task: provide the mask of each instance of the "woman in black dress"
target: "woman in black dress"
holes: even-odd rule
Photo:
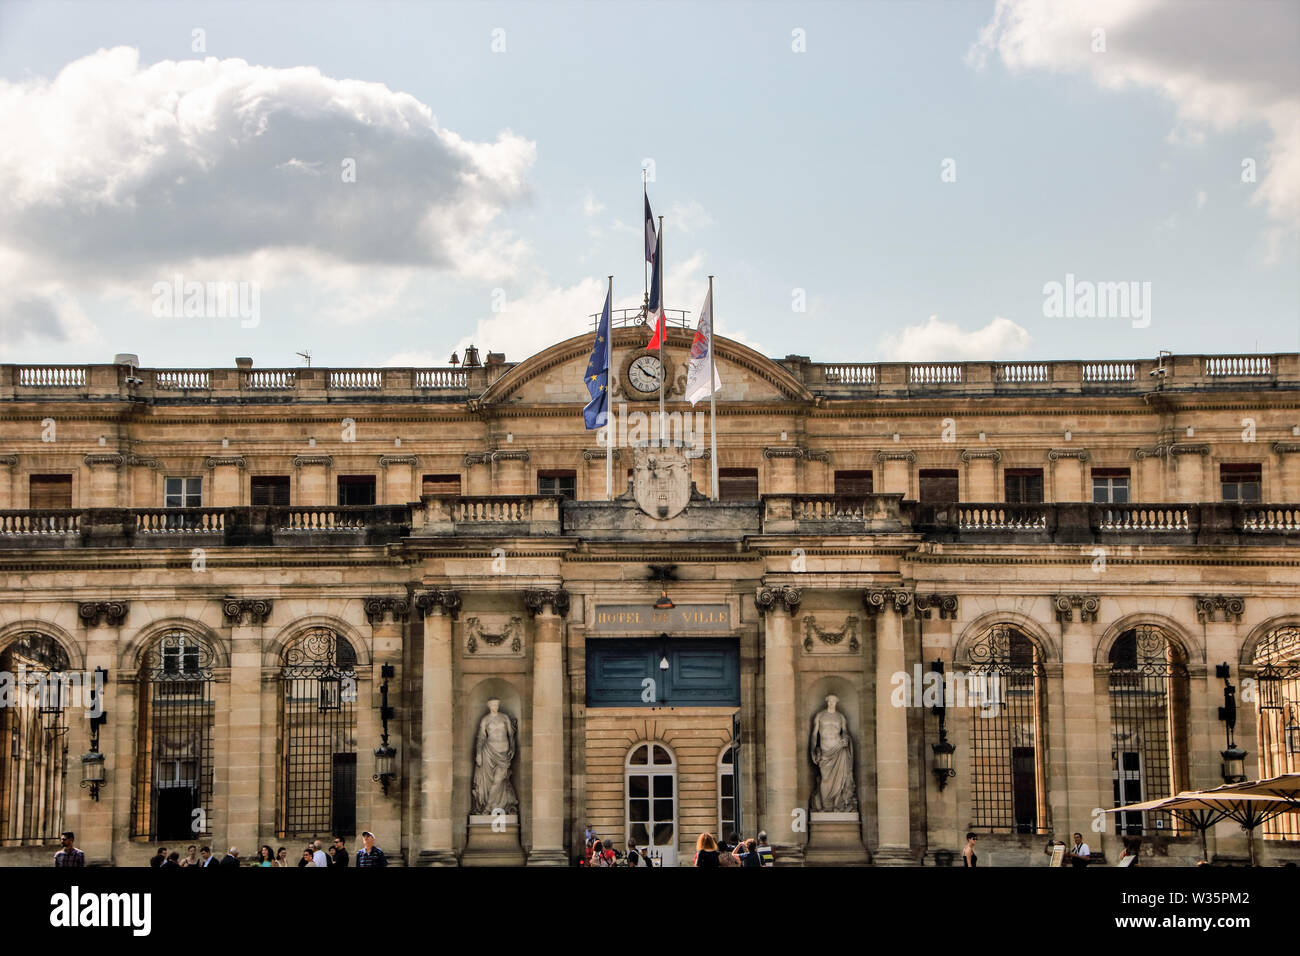
[[[712,834],[706,831],[699,835],[694,862],[694,867],[719,867],[719,853],[717,844]]]
[[[973,868],[977,866],[977,856],[975,852],[975,847],[977,838],[975,833],[969,831],[966,835],[967,843],[962,853],[966,867]]]

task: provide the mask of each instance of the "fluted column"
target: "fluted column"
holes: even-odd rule
[[[461,599],[458,591],[438,590],[416,594],[416,605],[424,619],[422,690],[421,811],[420,848],[416,861],[417,865],[457,865],[453,845],[452,801],[453,773],[453,730],[452,623],[460,609]]]
[[[872,857],[879,864],[913,862],[910,844],[910,794],[908,766],[907,708],[892,705],[892,695],[881,690],[894,685],[893,676],[906,671],[903,618],[912,607],[913,593],[905,589],[873,589],[864,592],[864,605],[876,618],[876,713],[877,817],[879,845]]]
[[[794,837],[791,823],[793,811],[804,807],[797,794],[795,684],[792,615],[801,601],[801,590],[791,587],[760,587],[755,597],[757,609],[765,616],[764,633],[765,762],[766,798],[762,821],[777,852],[777,858],[797,861],[802,851],[802,840]]]
[[[564,709],[564,659],[563,620],[569,611],[570,599],[568,592],[560,588],[553,590],[527,590],[524,595],[525,605],[535,618],[535,635],[533,643],[532,752],[531,848],[527,860],[528,865],[566,865],[568,860],[564,842],[565,816],[565,750],[563,729]]]

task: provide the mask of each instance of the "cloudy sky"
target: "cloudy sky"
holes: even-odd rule
[[[304,349],[318,366],[440,365],[469,342],[516,359],[589,328],[612,272],[618,307],[642,301],[641,166],[652,161],[651,203],[664,217],[667,306],[697,311],[712,272],[719,330],[779,357],[794,352],[825,361],[1146,357],[1163,348],[1186,353],[1300,350],[1300,5],[1282,0],[878,3],[284,3],[0,2],[0,362],[110,362],[115,352],[137,352],[146,367],[225,366],[247,354],[261,367],[297,366]],[[1077,282],[1137,282],[1145,315],[1056,316],[1045,305],[1045,285]],[[173,315],[160,290],[176,282],[241,282],[257,317]]]

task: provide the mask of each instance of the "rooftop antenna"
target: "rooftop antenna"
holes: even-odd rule
[[[311,359],[312,355],[310,350],[303,350],[305,351],[295,353],[300,357],[304,359],[306,367],[311,367]]]

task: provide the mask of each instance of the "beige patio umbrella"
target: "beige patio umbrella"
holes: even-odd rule
[[[1185,792],[1174,796],[1158,798],[1105,810],[1106,814],[1133,811],[1153,811],[1168,812],[1182,822],[1198,831],[1201,843],[1202,859],[1208,859],[1206,840],[1206,831],[1228,816],[1223,807],[1213,807],[1186,803],[1184,799],[1194,794],[1190,792]]]
[[[1255,865],[1256,860],[1253,834],[1255,829],[1282,813],[1294,811],[1298,805],[1284,797],[1264,795],[1258,796],[1227,791],[1225,786],[1211,790],[1183,792],[1173,799],[1174,803],[1164,808],[1173,812],[1175,808],[1184,811],[1196,811],[1217,810],[1222,814],[1220,820],[1231,819],[1247,831],[1251,865]]]
[[[1282,797],[1300,806],[1300,773],[1286,773],[1271,778],[1235,784],[1230,784],[1217,788],[1214,792],[1232,793],[1240,795],[1267,796]]]

